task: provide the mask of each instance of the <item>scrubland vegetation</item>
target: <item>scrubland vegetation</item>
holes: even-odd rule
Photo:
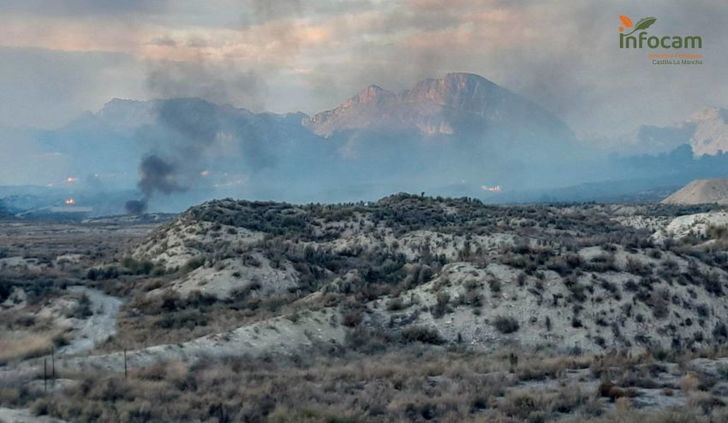
[[[63,283],[83,284],[124,300],[113,337],[95,346],[89,359],[67,358],[59,373],[64,387],[45,393],[18,383],[2,385],[0,404],[73,421],[722,421],[726,419],[728,395],[728,302],[728,254],[725,227],[716,225],[671,232],[665,230],[677,216],[718,212],[717,206],[605,205],[598,204],[487,206],[473,199],[443,199],[401,194],[372,203],[307,205],[221,200],[195,207],[141,239],[125,239],[114,248],[91,253],[64,267],[48,255],[58,273],[35,295],[41,275],[52,275],[51,268],[6,268],[13,279],[5,285],[0,304],[21,288],[26,296],[23,310],[28,316],[66,296]],[[18,340],[25,331],[35,337],[26,351],[14,352],[3,362],[10,375],[14,365],[28,364],[56,341],[54,327],[37,318],[24,329],[20,317],[7,320],[6,327]],[[96,311],[77,296],[67,316],[82,320]],[[126,349],[132,358],[127,379],[119,367],[118,353]],[[19,249],[4,247],[13,258]],[[73,343],[74,331],[65,334]]]
[[[73,421],[265,421],[282,422],[305,421],[500,421],[504,422],[587,421],[645,421],[665,422],[721,421],[728,417],[728,409],[722,397],[727,381],[725,368],[714,375],[692,371],[696,362],[688,356],[662,357],[662,361],[651,355],[612,355],[551,357],[543,354],[521,355],[517,363],[506,353],[483,354],[455,347],[444,348],[417,342],[373,353],[360,351],[355,345],[336,351],[319,351],[315,354],[255,358],[243,356],[220,360],[202,360],[195,363],[169,362],[130,372],[127,378],[118,373],[60,374],[77,382],[53,394],[32,394],[21,389],[0,389],[0,399],[5,405],[28,406],[35,415],[51,415]],[[639,403],[661,395],[683,406],[663,410],[655,403],[640,409]]]

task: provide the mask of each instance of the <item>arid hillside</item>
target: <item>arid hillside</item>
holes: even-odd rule
[[[0,416],[49,416],[69,421],[429,421],[633,421],[638,420],[719,421],[728,415],[728,325],[728,231],[721,206],[571,204],[508,206],[489,206],[470,198],[453,199],[397,194],[372,203],[328,205],[216,200],[197,206],[152,230],[109,219],[65,228],[72,237],[92,231],[109,246],[97,252],[90,248],[96,237],[87,238],[69,264],[49,263],[44,248],[61,245],[66,235],[25,237],[10,225],[1,265],[10,278],[3,286],[4,339],[9,346],[0,363],[0,408]],[[52,390],[43,384],[44,362],[54,361]],[[43,291],[31,287],[44,275],[51,277]],[[47,234],[42,224],[34,233]]]
[[[685,205],[706,204],[712,203],[724,205],[728,204],[728,179],[705,179],[703,180],[697,180],[693,181],[684,187],[663,200],[663,204],[681,204]]]
[[[728,304],[722,298],[728,287],[726,252],[703,245],[715,234],[709,231],[679,247],[664,240],[672,219],[670,207],[643,206],[630,209],[599,205],[496,207],[466,199],[454,200],[398,195],[374,203],[333,206],[310,205],[304,206],[224,200],[211,202],[192,209],[155,233],[131,252],[133,260],[145,262],[176,276],[137,293],[139,304],[152,304],[160,298],[173,298],[180,302],[270,301],[274,297],[280,306],[308,312],[314,305],[352,329],[385,330],[392,335],[415,330],[426,331],[446,343],[462,343],[487,349],[506,344],[571,351],[604,351],[610,349],[701,348],[728,340]]]

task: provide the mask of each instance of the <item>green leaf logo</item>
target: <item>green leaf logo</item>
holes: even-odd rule
[[[656,22],[656,18],[654,17],[647,17],[639,20],[632,31],[628,34],[625,35],[629,35],[637,31],[644,30],[648,29],[648,28]]]
[[[650,26],[656,22],[656,18],[652,17],[648,17],[640,20],[636,25],[635,30],[645,30],[650,27]]]

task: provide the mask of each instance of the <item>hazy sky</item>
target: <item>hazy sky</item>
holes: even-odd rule
[[[619,134],[643,123],[662,124],[682,120],[704,105],[728,106],[728,86],[724,77],[728,66],[728,7],[724,1],[606,1],[391,0],[307,1],[285,0],[0,0],[0,126],[59,126],[85,110],[96,110],[112,97],[143,99],[157,97],[198,96],[255,110],[316,112],[332,107],[371,83],[398,91],[425,77],[437,77],[451,71],[474,72],[527,97],[564,119],[579,135]],[[659,20],[649,31],[657,35],[702,35],[704,64],[691,66],[655,66],[647,57],[648,50],[619,50],[617,29],[621,13],[636,19],[652,15]]]

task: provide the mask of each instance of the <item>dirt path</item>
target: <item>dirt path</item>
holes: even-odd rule
[[[98,290],[81,286],[73,286],[68,288],[68,290],[75,293],[81,293],[87,295],[91,303],[91,308],[93,315],[84,320],[79,320],[79,324],[75,328],[74,336],[70,343],[57,351],[60,356],[72,355],[91,350],[97,345],[103,342],[116,333],[116,327],[117,317],[122,301],[118,298],[107,295]]]
[[[334,310],[322,310],[315,312],[310,312],[294,321],[283,316],[240,327],[230,331],[206,336],[178,344],[159,345],[127,352],[127,365],[129,369],[144,367],[165,361],[174,360],[193,362],[199,359],[230,356],[257,356],[270,353],[279,354],[290,354],[300,352],[317,344],[342,345],[345,335],[344,328],[338,325],[335,327],[330,324]],[[104,354],[61,358],[56,361],[57,368],[72,370],[95,369],[122,372],[124,368],[124,356],[122,351]]]
[[[122,301],[118,298],[107,295],[98,290],[82,286],[72,286],[67,289],[72,292],[86,294],[91,302],[90,307],[94,314],[87,319],[77,319],[74,324],[73,336],[68,345],[58,349],[56,353],[56,359],[57,363],[64,358],[69,359],[82,353],[89,351],[116,333],[116,325],[117,317]],[[25,360],[21,362],[0,368],[0,386],[10,386],[18,382],[29,382],[43,376],[43,361],[47,356]]]
[[[323,310],[306,313],[294,321],[285,317],[279,317],[248,325],[226,332],[206,336],[178,344],[159,345],[126,352],[128,369],[142,368],[159,362],[179,360],[192,363],[200,359],[230,356],[258,356],[269,353],[286,355],[300,352],[317,345],[340,345],[344,342],[345,330],[341,325],[332,326],[331,322],[335,310]],[[57,371],[79,371],[100,369],[120,373],[124,371],[124,353],[120,351],[95,355],[71,354],[57,354],[55,364]],[[0,385],[31,381],[43,376],[43,358],[30,359],[9,368],[0,369]],[[88,337],[72,343],[73,351],[82,351],[90,344],[82,341],[89,339],[98,340],[110,334],[95,327],[87,330]],[[100,319],[103,323],[108,325],[108,320]]]
[[[62,423],[65,421],[43,416],[35,416],[27,409],[13,409],[0,407],[0,422],[5,423]]]

